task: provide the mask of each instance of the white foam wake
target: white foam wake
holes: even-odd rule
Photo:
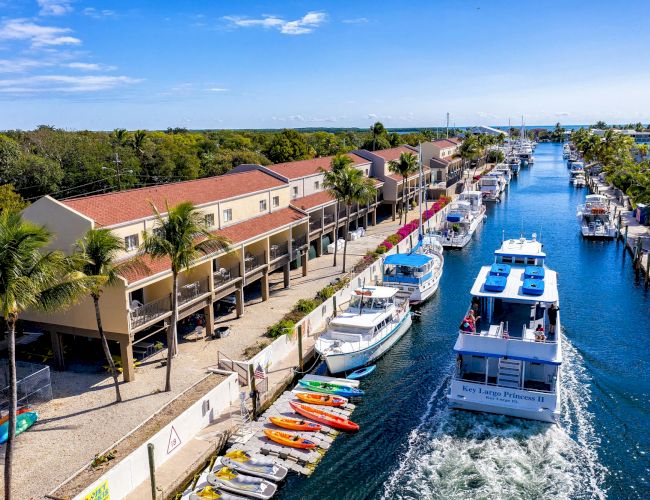
[[[606,494],[602,486],[607,470],[598,462],[597,450],[599,443],[592,424],[592,416],[587,409],[590,400],[589,379],[578,352],[565,338],[562,374],[563,398],[561,424],[557,426],[499,416],[450,410],[447,405],[446,396],[449,384],[448,377],[434,392],[419,425],[410,434],[407,449],[400,464],[386,482],[383,497],[387,499],[400,498],[452,499],[457,498],[561,498],[605,498]]]

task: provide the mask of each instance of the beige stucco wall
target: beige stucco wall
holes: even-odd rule
[[[89,219],[77,213],[59,202],[48,196],[38,200],[23,210],[23,218],[37,224],[44,226],[53,233],[54,238],[48,248],[69,252],[72,250],[77,240],[83,237],[86,232],[93,227],[93,222]]]

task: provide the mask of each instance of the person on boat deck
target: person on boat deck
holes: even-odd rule
[[[471,310],[476,314],[478,314],[479,309],[480,305],[480,299],[477,297],[473,297],[471,303]]]
[[[543,342],[547,339],[544,333],[544,329],[542,325],[540,324],[536,327],[535,334],[535,341]]]
[[[559,308],[556,304],[552,304],[550,308],[548,309],[547,313],[549,321],[550,326],[549,327],[549,335],[555,334],[557,319]]]

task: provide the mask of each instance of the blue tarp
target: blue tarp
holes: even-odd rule
[[[525,279],[523,283],[522,290],[523,293],[529,295],[534,295],[538,296],[543,294],[545,286],[544,285],[544,281],[540,279]]]
[[[543,267],[539,266],[527,266],[524,271],[524,279],[544,279],[545,271]]]
[[[488,275],[485,281],[484,286],[484,290],[492,292],[500,292],[504,290],[507,282],[507,278],[502,276],[498,276]]]
[[[462,219],[462,215],[461,215],[457,213],[451,213],[449,214],[448,214],[446,219],[450,222],[460,222]]]
[[[420,267],[425,265],[431,261],[432,257],[430,256],[417,253],[411,253],[409,254],[394,254],[389,256],[384,259],[384,264],[409,266],[414,267]]]
[[[509,275],[511,270],[511,266],[507,264],[503,264],[495,263],[496,264],[492,264],[489,274],[495,276],[507,276]]]

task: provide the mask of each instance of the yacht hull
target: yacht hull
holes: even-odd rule
[[[395,328],[392,333],[375,343],[364,349],[347,353],[335,354],[326,354],[324,355],[327,366],[330,373],[334,374],[352,370],[366,365],[382,356],[386,352],[403,336],[410,327],[412,322],[411,315],[407,313],[402,320]]]

